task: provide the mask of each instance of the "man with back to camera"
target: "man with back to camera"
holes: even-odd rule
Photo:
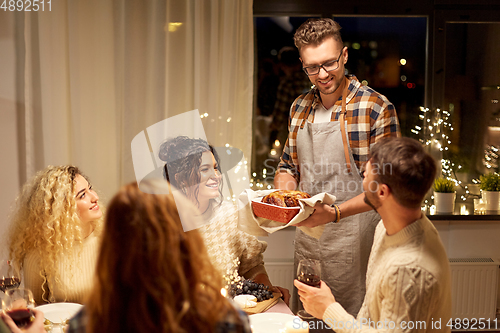
[[[355,76],[345,76],[345,67],[348,57],[347,47],[343,46],[338,23],[328,18],[308,20],[299,27],[294,36],[294,42],[299,51],[303,69],[314,86],[308,93],[299,96],[291,106],[289,122],[289,134],[274,181],[275,188],[293,190],[299,185],[301,190],[313,195],[328,191],[336,196],[336,204],[331,207],[320,203],[315,206],[315,212],[299,225],[311,227],[326,224],[323,234],[319,240],[309,236],[297,228],[295,239],[295,269],[299,260],[303,258],[320,260],[323,278],[337,299],[351,315],[356,315],[364,298],[366,268],[373,239],[374,230],[379,217],[363,200],[361,171],[367,160],[371,147],[382,138],[390,136],[400,136],[399,124],[394,106],[383,96],[366,86],[362,86]],[[291,310],[297,311],[300,305],[296,296]]]
[[[436,171],[435,162],[418,141],[408,138],[388,138],[375,145],[370,159],[366,166],[363,184],[365,202],[378,212],[382,218],[377,227],[368,266],[366,285],[366,296],[356,320],[335,299],[330,290],[323,282],[319,288],[310,287],[296,280],[294,284],[299,290],[300,298],[307,312],[322,320],[334,330],[340,332],[360,331],[362,323],[366,325],[363,329],[376,328],[380,331],[417,331],[424,332],[431,331],[450,332],[449,321],[451,314],[451,281],[449,264],[445,250],[438,233],[434,226],[421,210],[421,204],[435,177]]]

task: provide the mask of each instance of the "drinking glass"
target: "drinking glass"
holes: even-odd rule
[[[19,287],[21,280],[19,271],[15,265],[9,260],[0,260],[0,290],[6,293],[6,290]]]
[[[9,289],[5,292],[4,301],[4,305],[3,307],[5,311],[13,320],[19,328],[28,327],[34,319],[34,316],[30,309],[34,308],[35,304],[33,295],[30,289],[22,288],[15,288],[13,289]]]
[[[320,288],[321,280],[321,268],[320,261],[311,259],[300,259],[297,270],[297,279],[301,282],[313,287]],[[315,318],[311,315],[304,310],[300,310],[296,313],[301,319],[306,320],[310,320]]]

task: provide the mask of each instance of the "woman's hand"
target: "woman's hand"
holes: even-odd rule
[[[11,317],[4,313],[1,313],[0,316],[1,318],[9,328],[12,333],[46,333],[44,326],[44,315],[42,311],[35,309],[31,309],[31,310],[35,317],[31,324],[28,328],[23,328],[23,330],[17,327],[17,326],[14,322]]]
[[[290,294],[288,289],[281,287],[277,286],[273,286],[268,289],[273,292],[280,292],[282,295],[282,297],[287,306],[289,306],[289,303],[291,295]]]
[[[328,307],[328,306],[337,301],[332,294],[330,289],[324,281],[321,281],[320,288],[312,287],[305,284],[297,280],[294,280],[295,287],[297,287],[301,302],[302,302],[305,310],[310,314],[319,319],[323,319],[324,313]]]
[[[271,283],[267,274],[258,274],[258,275],[254,277],[253,281],[259,283],[261,283],[267,286],[269,286],[269,290],[273,292],[277,292],[279,291],[282,295],[282,297],[287,306],[289,306],[290,294],[288,289],[282,287],[274,286]]]

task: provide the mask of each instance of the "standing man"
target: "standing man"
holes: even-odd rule
[[[294,42],[299,51],[303,69],[314,86],[308,93],[299,96],[290,108],[289,133],[274,181],[275,188],[295,190],[298,185],[301,190],[313,195],[327,191],[337,197],[336,205],[316,204],[314,213],[300,225],[311,227],[326,224],[324,232],[319,240],[309,236],[297,228],[295,240],[295,268],[300,259],[306,258],[320,260],[323,279],[331,289],[336,299],[352,316],[357,314],[364,298],[366,268],[373,240],[374,229],[380,218],[363,200],[361,175],[372,146],[382,138],[390,136],[400,136],[399,124],[394,106],[383,96],[366,86],[362,86],[355,76],[345,77],[345,65],[348,59],[347,47],[343,46],[338,23],[328,18],[308,20],[299,27],[294,36]],[[291,310],[297,311],[301,305],[296,296]]]
[[[358,332],[364,329],[375,328],[379,331],[411,332],[450,331],[449,322],[451,315],[451,283],[449,263],[445,250],[438,233],[434,226],[421,210],[422,201],[433,183],[436,172],[435,162],[418,141],[408,138],[389,138],[380,142],[373,148],[371,158],[367,164],[363,183],[365,200],[382,218],[377,227],[368,267],[365,300],[356,319],[345,311],[332,295],[329,288],[322,283],[320,288],[310,287],[298,281],[294,282],[307,311],[323,321],[336,332]]]
[[[272,124],[270,125],[271,133],[270,143],[272,144],[277,138],[281,144],[277,148],[281,156],[281,154],[288,135],[288,119],[290,106],[298,96],[308,91],[311,87],[310,82],[302,70],[302,65],[300,61],[300,56],[298,51],[295,47],[286,46],[281,49],[278,56],[280,66],[282,74],[276,96],[276,102],[274,107]]]

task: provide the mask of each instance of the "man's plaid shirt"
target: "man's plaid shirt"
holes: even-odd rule
[[[371,147],[382,138],[390,136],[401,136],[399,124],[395,108],[386,97],[378,93],[369,87],[361,85],[355,76],[350,76],[346,107],[347,133],[351,149],[358,172],[362,173],[364,166],[368,160]],[[290,173],[299,183],[300,179],[300,167],[298,162],[296,137],[299,128],[303,128],[307,121],[314,122],[314,110],[321,102],[318,90],[314,87],[309,92],[301,95],[295,100],[290,109],[290,115],[288,124],[289,133],[277,171]],[[335,104],[331,121],[338,121],[341,110],[341,97]]]

